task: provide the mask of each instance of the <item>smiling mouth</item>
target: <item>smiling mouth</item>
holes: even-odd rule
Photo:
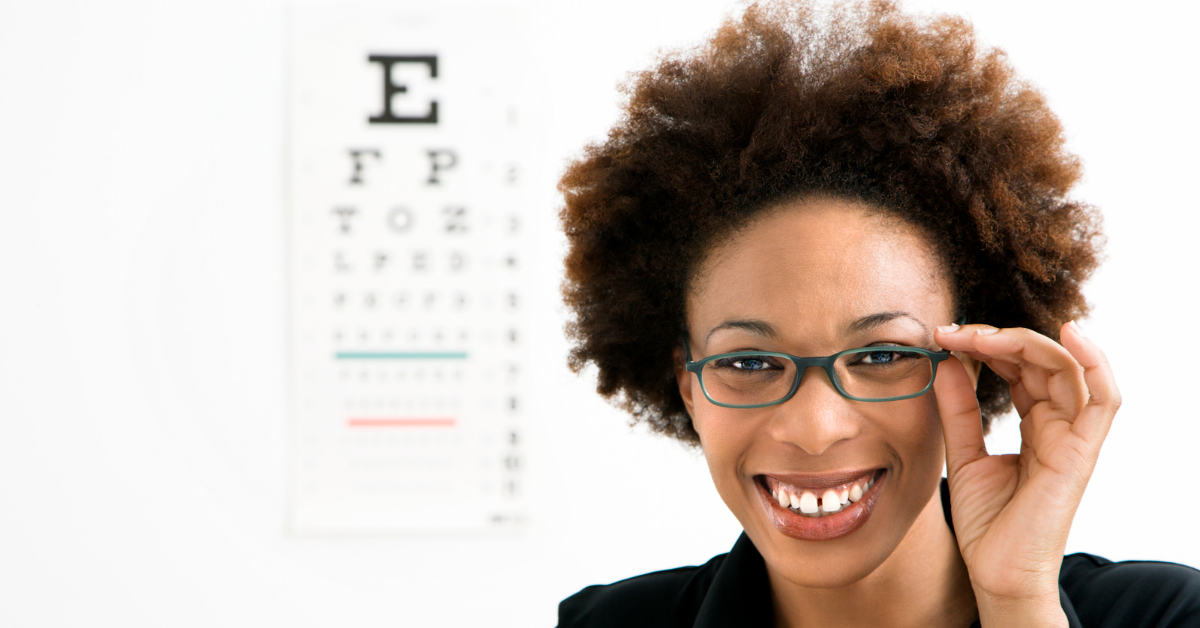
[[[835,514],[852,504],[859,502],[872,487],[883,470],[879,469],[847,482],[827,487],[803,487],[788,483],[771,476],[758,476],[758,480],[781,507],[806,517],[818,518]]]
[[[874,509],[889,474],[887,469],[881,468],[833,476],[791,474],[769,475],[755,475],[754,480],[768,518],[781,534],[798,540],[827,541],[849,535],[865,525]]]

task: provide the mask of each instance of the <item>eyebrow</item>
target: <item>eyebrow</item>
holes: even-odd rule
[[[924,323],[907,312],[898,311],[871,314],[856,320],[847,327],[847,333],[860,333],[873,329],[898,318],[909,318],[918,324],[927,335],[929,334],[928,328]],[[735,319],[725,321],[711,329],[705,337],[705,347],[715,332],[725,329],[742,329],[758,335],[775,338],[779,335],[775,327],[768,322],[758,319]]]
[[[705,338],[705,345],[706,347],[712,335],[716,332],[723,329],[742,329],[758,335],[774,338],[778,336],[776,329],[768,322],[756,319],[738,319],[724,321],[710,330]]]
[[[897,318],[909,318],[918,324],[927,335],[929,334],[929,329],[924,323],[907,312],[898,311],[871,314],[861,318],[850,324],[846,330],[850,333],[859,333],[873,329]]]

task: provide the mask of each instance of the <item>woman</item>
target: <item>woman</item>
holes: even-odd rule
[[[1200,573],[1167,563],[1114,563],[1082,553],[1063,558],[1070,524],[1121,398],[1103,352],[1071,321],[1088,311],[1080,287],[1097,265],[1100,231],[1096,210],[1066,197],[1081,173],[1077,160],[1063,150],[1061,127],[1038,93],[1016,79],[1000,51],[977,52],[969,25],[951,16],[921,22],[881,2],[836,8],[820,20],[809,5],[751,7],[700,49],[666,58],[632,83],[626,117],[563,176],[564,224],[570,243],[564,296],[574,312],[572,368],[599,367],[599,388],[654,429],[702,448],[718,492],[746,531],[730,552],[699,566],[649,574],[575,594],[560,605],[560,626],[1200,626]],[[1021,419],[1022,448],[1018,455],[989,456],[982,441],[991,420],[1014,406]]]

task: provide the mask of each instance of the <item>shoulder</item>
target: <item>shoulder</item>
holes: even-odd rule
[[[685,567],[648,573],[606,585],[589,586],[562,601],[559,606],[558,628],[583,628],[605,626],[635,627],[640,626],[668,627],[673,626],[692,626],[716,573],[727,556],[723,554],[713,558],[703,565]]]
[[[1060,574],[1060,584],[1085,626],[1140,626],[1161,628],[1200,625],[1200,571],[1180,564],[1151,561],[1131,561],[1115,562],[1093,555],[1080,553],[1065,556]]]

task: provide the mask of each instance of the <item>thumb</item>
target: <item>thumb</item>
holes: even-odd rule
[[[952,475],[964,466],[988,455],[983,436],[982,418],[974,387],[961,361],[954,355],[940,365],[934,383],[934,390],[941,420],[945,443],[948,473]]]

